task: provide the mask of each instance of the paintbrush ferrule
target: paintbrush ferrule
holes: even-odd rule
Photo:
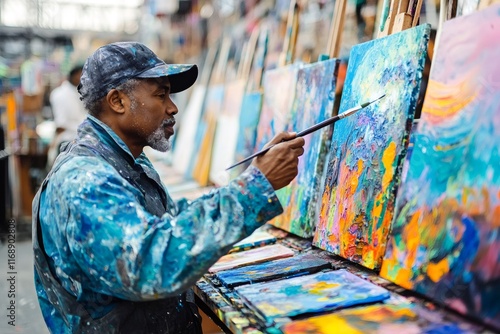
[[[339,114],[339,119],[342,119],[349,116],[353,114],[361,109],[362,108],[358,106],[350,109],[346,111],[341,114]]]

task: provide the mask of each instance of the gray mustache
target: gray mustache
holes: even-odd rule
[[[175,119],[171,118],[173,119],[169,119],[163,122],[162,125],[164,127],[172,126],[172,127],[174,126],[176,122]]]

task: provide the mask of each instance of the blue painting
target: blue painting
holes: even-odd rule
[[[251,308],[255,309],[263,318],[267,324],[272,324],[275,318],[282,317],[290,317],[308,313],[313,313],[339,309],[362,304],[381,301],[390,297],[389,291],[382,288],[358,277],[343,269],[335,271],[323,272],[281,280],[236,287],[235,290]]]
[[[257,132],[262,104],[262,92],[250,92],[244,94],[241,109],[239,116],[239,127],[234,162],[240,161],[254,153],[254,150],[256,143]],[[251,161],[247,162],[235,167],[230,171],[230,175],[234,177],[240,174],[250,165]]]
[[[302,275],[319,271],[323,269],[331,268],[331,264],[327,261],[323,260],[312,254],[302,254],[291,258],[282,259],[235,269],[218,273],[217,276],[221,283],[228,287],[233,287],[250,283],[256,283],[284,277],[290,277],[298,275]]]

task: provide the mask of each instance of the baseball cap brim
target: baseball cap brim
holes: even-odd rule
[[[192,86],[195,82],[197,78],[198,74],[198,69],[197,65],[191,64],[160,64],[136,76],[136,77],[141,78],[152,78],[168,76],[171,86],[170,93],[177,93],[185,90]]]

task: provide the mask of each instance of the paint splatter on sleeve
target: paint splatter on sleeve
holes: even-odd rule
[[[52,242],[47,242],[46,249],[49,256],[65,250],[70,261],[53,258],[56,271],[66,287],[78,296],[83,293],[81,285],[96,292],[111,295],[130,300],[150,300],[178,294],[194,284],[218,258],[228,252],[233,244],[244,238],[268,220],[281,213],[282,209],[273,189],[263,174],[256,167],[251,167],[226,187],[220,188],[186,205],[180,210],[170,208],[162,217],[154,216],[145,210],[142,202],[143,194],[123,179],[118,172],[98,159],[89,157],[79,157],[68,162],[53,177],[47,189],[52,195],[50,205],[45,206],[43,214],[54,217],[54,224],[45,224]],[[73,278],[80,282],[75,284]]]

